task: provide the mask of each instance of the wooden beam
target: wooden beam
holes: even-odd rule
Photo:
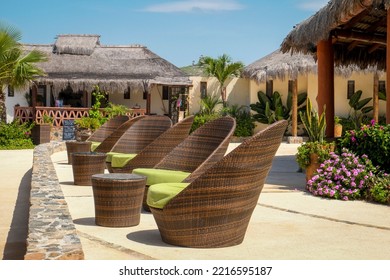
[[[370,12],[367,9],[365,10],[351,19],[346,23],[342,26],[342,29],[349,29],[353,27],[357,23]]]
[[[350,51],[351,51],[361,43],[358,41],[354,41],[348,45],[347,50]]]
[[[379,44],[374,44],[368,49],[368,53],[370,54],[372,53],[378,49],[384,46]]]
[[[350,30],[345,30],[337,29],[332,32],[332,36],[336,37],[336,38],[348,40],[358,41],[366,43],[373,43],[382,45],[386,46],[387,44],[386,36],[383,36],[376,34],[359,32]]]

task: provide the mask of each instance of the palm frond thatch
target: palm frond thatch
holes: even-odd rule
[[[189,86],[191,82],[186,74],[182,72],[179,68],[154,53],[144,46],[138,45],[128,45],[124,46],[118,45],[113,46],[100,44],[98,35],[59,35],[54,45],[39,45],[23,44],[25,51],[37,50],[46,54],[49,60],[38,64],[45,71],[46,75],[38,78],[36,81],[52,85],[54,92],[58,92],[70,85],[73,90],[91,90],[95,85],[99,85],[103,89],[111,92],[128,90],[129,86],[132,90],[141,91],[144,89],[145,80],[149,87],[155,84]]]

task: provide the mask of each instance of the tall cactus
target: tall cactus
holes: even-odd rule
[[[324,108],[323,113],[319,116],[318,112],[314,109],[313,110],[311,102],[309,98],[307,98],[306,108],[306,112],[299,112],[300,117],[308,134],[310,143],[311,142],[324,142],[326,126],[325,109],[325,105]]]

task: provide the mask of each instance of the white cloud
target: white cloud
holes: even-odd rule
[[[163,13],[186,12],[203,11],[210,11],[214,12],[219,11],[228,11],[239,10],[244,8],[244,6],[234,0],[211,0],[213,1],[207,0],[187,0],[181,1],[171,2],[160,4],[148,6],[143,10],[148,12]]]
[[[306,1],[299,4],[299,8],[300,8],[304,10],[313,11],[317,11],[321,9],[323,7],[330,1],[328,0],[314,0],[310,1]]]

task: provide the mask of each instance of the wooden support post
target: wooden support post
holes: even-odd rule
[[[379,119],[379,76],[377,72],[375,72],[374,74],[374,78],[373,95],[373,118],[375,121],[377,123]]]
[[[386,57],[386,84],[387,82],[386,89],[386,123],[389,124],[390,124],[390,47],[389,49],[390,43],[390,32],[387,32],[387,38]],[[387,25],[389,28],[390,24],[390,9],[388,9],[387,12]]]
[[[34,123],[36,120],[36,113],[37,97],[37,93],[38,89],[36,84],[34,82],[32,85],[32,94],[31,99],[33,119]]]
[[[292,135],[293,137],[297,137],[298,123],[298,81],[296,78],[293,82],[292,93]]]
[[[325,105],[326,112],[326,137],[330,138],[334,137],[334,75],[334,58],[332,42],[330,39],[320,41],[317,46],[318,70],[318,93],[317,97],[318,111],[320,115],[323,111]]]

